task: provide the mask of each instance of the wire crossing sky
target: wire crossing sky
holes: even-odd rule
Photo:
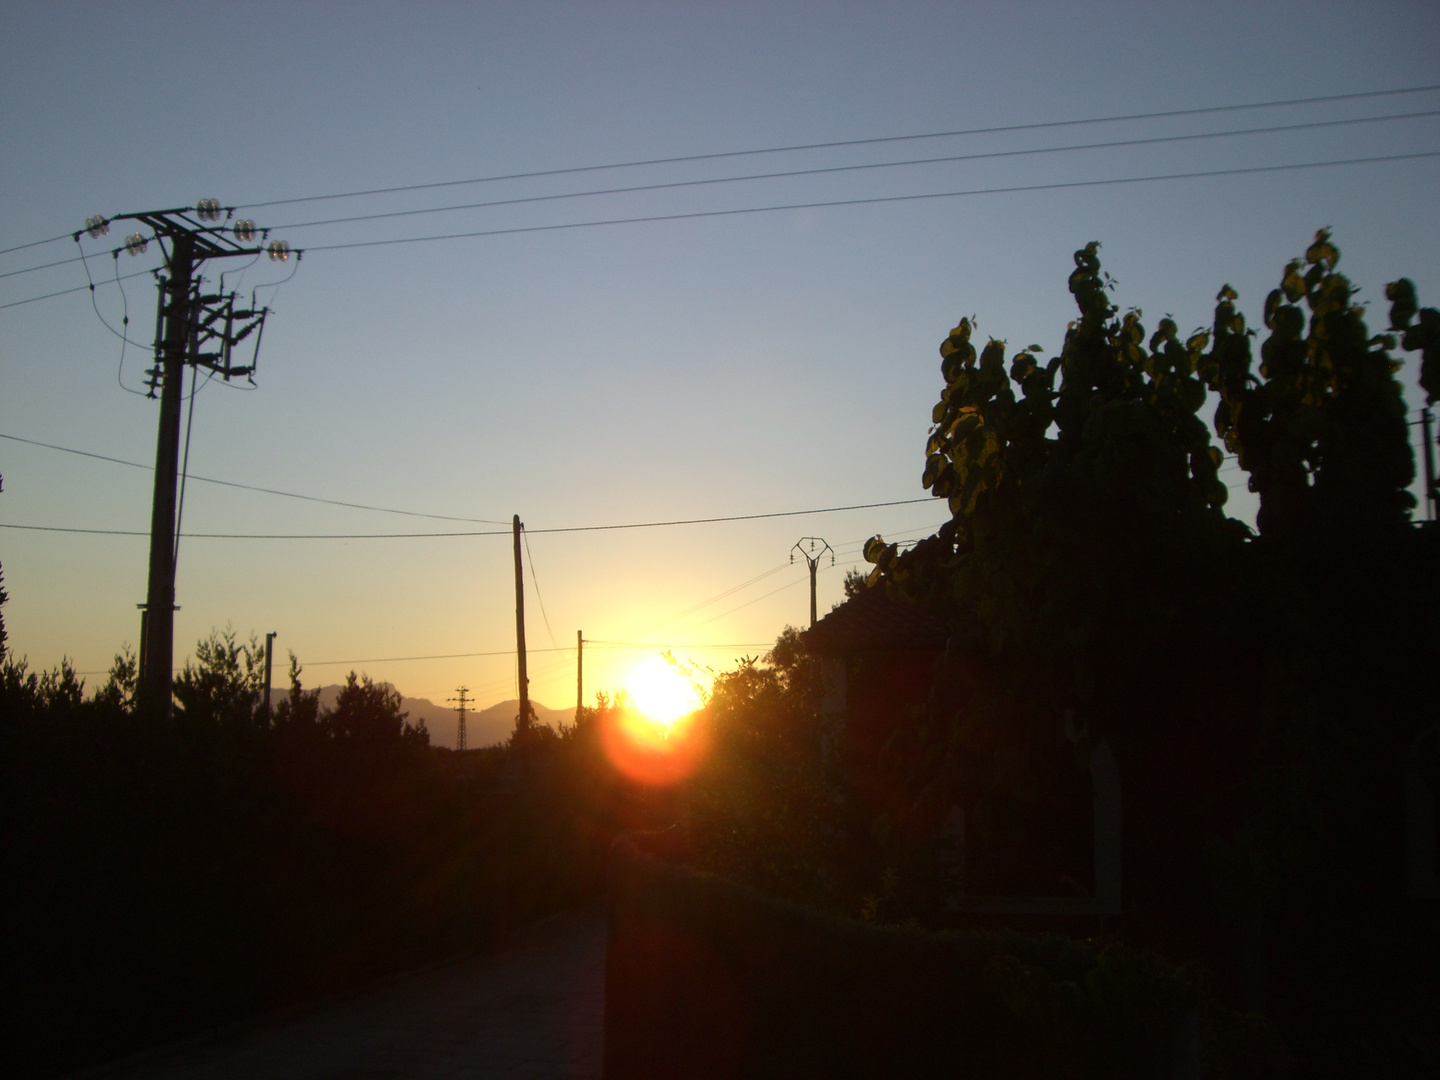
[[[574,701],[574,632],[587,636],[586,687],[614,690],[650,648],[717,671],[808,618],[807,574],[783,561],[800,533],[821,534],[841,555],[819,578],[821,612],[835,603],[868,535],[913,542],[945,517],[919,483],[944,336],[961,316],[978,316],[979,333],[1056,352],[1075,309],[1066,285],[1074,251],[1097,239],[1118,307],[1200,328],[1228,282],[1253,327],[1286,262],[1329,226],[1375,333],[1385,328],[1384,284],[1409,275],[1424,305],[1440,305],[1440,222],[1430,210],[1440,175],[1440,9],[1410,2],[1218,3],[1207,5],[841,5],[347,5],[342,19],[265,0],[217,13],[160,0],[99,6],[60,2],[0,12],[0,526],[10,644],[33,664],[100,672],[139,629],[157,411],[145,394],[155,320],[156,244],[135,259],[122,251],[131,227],[73,239],[90,215],[218,200],[306,257],[227,269],[222,287],[271,307],[253,389],[201,379],[195,389],[174,662],[213,628],[271,632],[323,681],[350,663],[432,702],[471,686],[479,708],[514,693],[514,579],[505,523],[516,513],[527,525],[530,600],[533,698],[552,707]],[[1230,513],[1254,520],[1244,473],[1229,470]],[[1410,410],[1421,404],[1410,359],[1401,370]],[[165,57],[167,93],[157,94],[149,57]]]

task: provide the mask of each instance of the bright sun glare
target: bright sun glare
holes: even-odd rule
[[[674,669],[662,657],[652,656],[633,669],[625,679],[625,688],[637,710],[655,722],[667,726],[698,708],[703,704],[694,685]]]

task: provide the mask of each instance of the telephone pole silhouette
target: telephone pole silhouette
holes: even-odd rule
[[[516,513],[512,522],[516,604],[516,634],[518,665],[518,684],[519,710],[515,732],[515,740],[519,747],[522,760],[527,752],[530,728],[530,713],[524,617],[524,594],[521,550],[523,525]]]
[[[1427,520],[1436,521],[1437,492],[1434,453],[1435,444],[1432,433],[1433,414],[1430,408],[1426,407],[1421,410],[1422,438],[1424,449],[1424,465]]]
[[[832,567],[835,562],[834,551],[823,538],[803,537],[791,547],[790,562],[794,562],[795,552],[799,551],[808,564],[810,583],[810,627],[814,626],[817,620],[816,580],[817,564],[826,552],[830,553]]]
[[[234,208],[222,208],[215,199],[204,199],[194,207],[121,214],[111,219],[93,215],[73,237],[77,245],[83,232],[94,238],[108,234],[111,222],[132,221],[150,231],[128,234],[123,245],[110,253],[117,260],[122,251],[136,257],[145,252],[153,239],[164,257],[164,272],[156,275],[160,286],[156,325],[155,366],[148,371],[151,398],[159,391],[160,408],[153,492],[147,596],[143,617],[138,695],[142,709],[168,716],[171,705],[174,630],[177,493],[183,376],[186,368],[203,369],[226,380],[243,375],[253,381],[267,308],[237,306],[236,294],[204,293],[201,271],[206,261],[268,254],[273,261],[287,261],[293,253],[284,241],[256,242],[256,223],[247,219],[230,223]],[[249,365],[235,363],[233,349],[254,332],[254,349]]]
[[[268,726],[272,714],[271,701],[272,672],[273,668],[273,648],[274,640],[278,636],[278,632],[267,632],[265,642],[264,675],[264,693],[262,707],[265,720]]]
[[[456,750],[463,752],[466,748],[466,706],[471,703],[467,697],[468,687],[463,686],[457,689],[457,696],[447,700],[457,703],[458,720]]]

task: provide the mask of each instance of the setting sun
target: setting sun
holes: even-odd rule
[[[626,676],[625,689],[636,709],[650,719],[664,726],[672,725],[679,719],[699,708],[703,703],[696,686],[660,656],[652,656],[641,663]]]

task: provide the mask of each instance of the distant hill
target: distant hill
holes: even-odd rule
[[[504,742],[512,733],[519,706],[518,699],[511,699],[477,712],[467,711],[467,748],[476,749]],[[458,726],[457,715],[452,707],[435,704],[431,700],[406,697],[402,694],[401,709],[407,713],[412,724],[423,719],[430,734],[431,745],[454,748]],[[574,709],[551,709],[532,701],[532,705],[539,721],[553,728],[562,723],[573,723]],[[319,688],[321,708],[332,708],[342,687],[339,683]],[[272,702],[277,705],[289,692],[278,688],[272,690]]]

